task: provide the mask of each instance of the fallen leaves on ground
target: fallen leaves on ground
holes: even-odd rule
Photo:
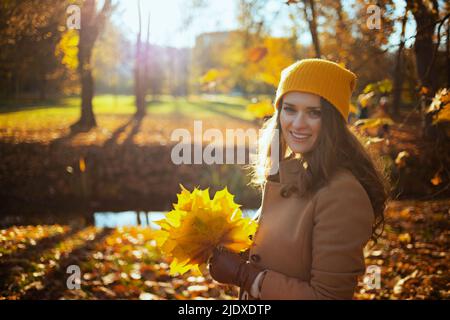
[[[7,229],[0,230],[0,258],[5,255],[9,255],[13,253],[24,249],[29,246],[35,246],[37,242],[41,239],[51,237],[57,235],[62,234],[68,231],[69,227],[59,225],[43,226],[37,225],[39,226],[24,226],[20,227],[16,226],[13,226]]]
[[[450,262],[448,251],[450,246],[449,235],[450,201],[444,200],[442,201],[396,201],[390,203],[385,213],[387,222],[384,234],[377,244],[366,251],[366,266],[379,266],[381,271],[380,277],[381,281],[380,289],[369,290],[364,284],[359,284],[356,296],[357,299],[450,299],[450,276],[448,269]]]
[[[218,284],[208,274],[199,276],[189,271],[183,275],[169,276],[170,260],[161,255],[155,240],[155,231],[148,228],[138,227],[128,227],[103,230],[93,227],[86,228],[69,235],[49,249],[39,252],[39,243],[52,234],[52,230],[62,226],[38,226],[34,227],[16,226],[14,233],[9,233],[12,229],[1,230],[0,234],[19,235],[17,241],[29,230],[40,230],[36,234],[48,234],[38,239],[36,247],[27,242],[27,247],[32,246],[32,250],[23,250],[24,257],[18,252],[13,259],[9,256],[0,257],[1,270],[7,275],[0,277],[0,299],[140,299],[144,300],[167,299],[237,299],[237,287]],[[361,281],[357,288],[355,299],[450,299],[450,278],[448,270],[450,263],[448,255],[450,202],[446,201],[399,201],[391,202],[386,211],[386,225],[385,232],[376,245],[366,248],[366,264],[380,267],[381,289],[368,289]],[[80,289],[68,289],[66,282],[70,275],[66,271],[67,265],[78,265],[81,271]],[[15,240],[3,236],[0,241],[0,247]]]
[[[113,229],[109,234],[98,242],[94,241],[103,230],[93,227],[89,227],[82,230],[60,243],[55,243],[55,247],[42,253],[36,252],[27,258],[12,260],[0,259],[0,266],[16,264],[0,282],[0,299],[141,299],[145,300],[186,299],[221,299],[228,300],[237,298],[237,288],[216,283],[208,276],[197,276],[189,271],[182,276],[174,277],[169,276],[169,261],[163,258],[157,248],[153,230],[141,227],[126,227]],[[70,275],[66,271],[67,265],[76,265],[80,267],[81,273],[81,289],[67,289],[67,280]],[[55,227],[53,226],[39,226],[43,229]],[[95,245],[88,246],[89,241]]]

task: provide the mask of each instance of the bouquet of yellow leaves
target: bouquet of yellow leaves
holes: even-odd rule
[[[160,226],[161,230],[156,231],[156,242],[161,251],[173,259],[170,265],[170,276],[176,273],[183,274],[189,270],[199,273],[205,274],[207,262],[215,247],[220,246],[237,253],[248,249],[252,242],[249,237],[256,232],[257,222],[249,218],[243,218],[240,206],[234,202],[234,196],[229,193],[226,187],[222,190],[217,192],[211,201],[209,194],[209,189],[201,190],[196,188],[191,193],[180,184],[182,191],[177,195],[178,203],[173,204],[174,209],[166,214],[166,218],[155,222]]]

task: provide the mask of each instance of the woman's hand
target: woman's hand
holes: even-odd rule
[[[239,254],[228,251],[224,249],[216,249],[214,251],[209,263],[209,270],[213,279],[221,283],[237,285],[245,290],[245,291],[250,292],[251,287],[256,277],[263,269],[249,263],[240,256]]]

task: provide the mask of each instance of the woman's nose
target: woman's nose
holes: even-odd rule
[[[307,126],[306,125],[306,116],[304,112],[297,112],[297,114],[295,117],[294,121],[292,122],[292,126],[295,128],[299,128]]]

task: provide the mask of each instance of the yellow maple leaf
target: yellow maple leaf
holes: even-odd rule
[[[206,264],[214,249],[218,246],[222,246],[236,253],[246,250],[251,244],[250,236],[256,232],[257,224],[253,219],[242,217],[242,212],[239,205],[234,202],[234,196],[228,192],[226,187],[215,194],[211,201],[208,189],[202,190],[195,188],[191,193],[180,184],[182,191],[177,196],[178,200],[172,211],[168,212],[165,218],[155,222],[162,228],[156,232],[155,239],[162,252],[173,259],[170,265],[170,275],[182,274],[190,270],[197,274],[206,272]]]

